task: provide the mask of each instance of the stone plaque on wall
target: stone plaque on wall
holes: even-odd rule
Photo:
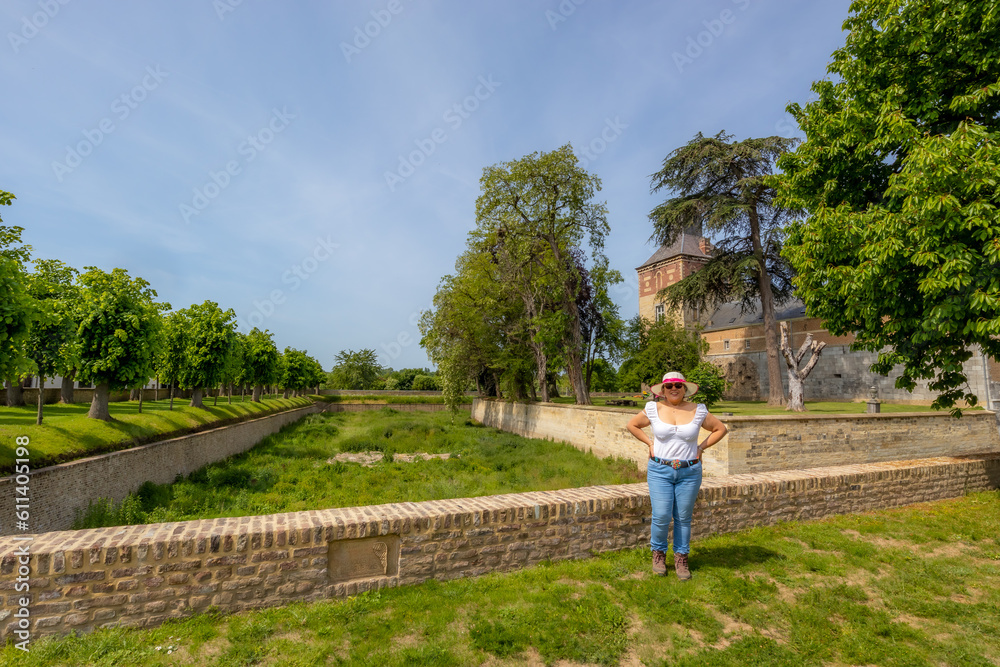
[[[395,576],[398,572],[399,545],[400,539],[398,535],[387,535],[389,536],[334,541],[329,543],[329,551],[328,570],[331,581],[335,583],[388,576]]]

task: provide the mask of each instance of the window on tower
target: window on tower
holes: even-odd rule
[[[656,321],[661,321],[665,319],[665,309],[663,304],[656,304],[654,309]]]

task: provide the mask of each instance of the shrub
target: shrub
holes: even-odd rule
[[[413,390],[426,391],[431,391],[438,390],[439,388],[436,378],[426,375],[418,375],[413,379],[412,388]]]
[[[685,375],[686,379],[699,385],[699,391],[689,399],[696,403],[703,403],[709,408],[722,399],[728,384],[721,369],[708,362],[701,362]]]

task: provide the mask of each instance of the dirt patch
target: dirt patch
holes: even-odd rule
[[[367,451],[363,452],[345,452],[338,455],[327,460],[328,465],[337,462],[343,462],[358,463],[366,467],[371,467],[383,460],[384,456],[382,452],[374,451]],[[451,453],[432,454],[428,453],[419,452],[410,454],[404,453],[397,453],[393,455],[393,462],[410,463],[419,460],[427,460],[436,459],[445,460],[451,458]]]

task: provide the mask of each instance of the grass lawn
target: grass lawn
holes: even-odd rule
[[[83,637],[33,641],[27,654],[9,645],[0,652],[1,666],[250,665],[520,665],[561,664],[721,666],[728,665],[808,666],[839,665],[996,667],[1000,657],[1000,490],[952,500],[812,522],[794,523],[695,540],[691,557],[693,579],[687,582],[651,574],[648,549],[640,548],[578,561],[562,561],[512,573],[385,590],[348,598],[226,616],[202,615],[149,630],[102,630]]]
[[[452,424],[451,412],[395,412],[389,408],[363,413],[325,413],[310,415],[267,438],[247,452],[199,469],[186,479],[170,485],[147,484],[117,507],[95,504],[76,528],[262,514],[316,509],[453,498],[639,482],[646,479],[631,460],[597,458],[567,444],[531,439],[474,424],[459,415]],[[327,461],[342,453],[379,452],[383,459],[369,468],[357,462]],[[403,462],[401,454],[451,454],[451,458]]]
[[[837,402],[833,401],[815,402],[806,402],[807,413],[792,413],[783,407],[767,407],[766,401],[721,401],[711,408],[712,414],[729,413],[742,416],[753,415],[777,415],[842,414],[864,414],[868,408],[866,402]],[[881,411],[885,413],[914,412],[924,412],[931,411],[930,406],[882,402]],[[562,404],[576,404],[575,397],[565,397],[555,398],[550,402]],[[606,406],[608,400],[622,400],[617,398],[592,397],[593,405]],[[637,401],[637,411],[644,405],[642,398],[630,397]],[[982,409],[980,406],[975,408],[963,408],[963,410]]]
[[[143,401],[142,414],[138,414],[138,402],[111,402],[109,408],[113,421],[107,422],[86,418],[90,403],[44,405],[44,417],[42,426],[35,425],[36,407],[0,407],[0,474],[9,474],[13,471],[15,438],[19,436],[30,437],[31,469],[97,454],[127,448],[136,444],[178,435],[212,423],[250,418],[310,404],[312,399],[304,397],[285,399],[277,398],[267,399],[258,404],[234,398],[232,405],[220,398],[218,406],[212,406],[214,398],[204,399],[204,408],[189,408],[187,399],[175,399],[173,411],[169,410],[169,400]]]

